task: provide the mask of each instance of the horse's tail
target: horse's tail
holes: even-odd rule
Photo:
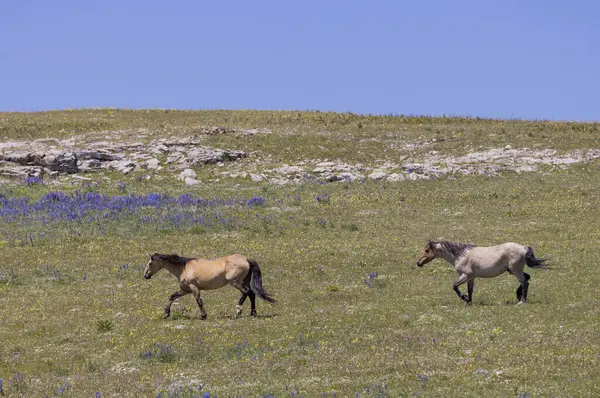
[[[248,258],[249,267],[250,265],[251,281],[251,290],[261,298],[270,303],[275,303],[276,301],[269,293],[265,291],[262,285],[262,276],[260,268],[257,262]]]
[[[533,252],[533,248],[527,245],[526,250],[525,259],[527,266],[531,267],[532,268],[540,268],[547,269],[549,268],[547,264],[545,259],[537,258],[535,256]]]

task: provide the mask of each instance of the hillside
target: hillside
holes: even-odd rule
[[[600,123],[589,123],[361,115],[312,112],[134,110],[101,109],[24,113],[0,113],[0,336],[0,385],[8,396],[72,395],[99,396],[320,396],[594,396],[600,394],[600,294],[596,261],[600,239]],[[209,319],[202,321],[196,303],[189,295],[175,302],[170,320],[163,320],[163,309],[178,283],[164,269],[149,281],[142,278],[149,252],[210,258],[241,252],[260,263],[264,285],[279,301],[274,306],[258,300],[258,317],[250,318],[248,306],[238,320],[234,310],[240,293],[230,287],[202,293]],[[528,304],[516,306],[517,280],[510,275],[476,280],[473,305],[465,306],[451,289],[457,273],[440,259],[418,269],[414,260],[429,238],[489,246],[510,241],[532,246],[538,256],[550,259],[551,271],[532,270]]]

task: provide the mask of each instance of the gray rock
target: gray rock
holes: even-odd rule
[[[88,172],[97,171],[108,167],[108,164],[102,164],[104,163],[99,160],[95,159],[88,159],[90,160],[86,160],[80,161],[78,165],[79,171],[84,172]]]
[[[246,157],[247,156],[246,152],[237,150],[230,150],[212,149],[204,147],[190,149],[187,154],[187,160],[190,165],[209,164],[214,164],[222,162],[226,160],[231,161]]]
[[[196,185],[200,183],[200,181],[193,178],[187,177],[184,180],[185,184],[188,185]]]
[[[387,176],[386,180],[392,182],[396,182],[405,180],[406,178],[403,174],[393,173],[392,173]]]
[[[41,177],[44,173],[42,167],[36,166],[0,166],[0,175],[1,175],[13,178]]]
[[[168,157],[165,163],[168,164],[176,163],[182,161],[186,159],[182,153],[176,153]]]
[[[178,179],[183,180],[184,180],[187,178],[194,179],[197,175],[195,171],[189,168],[184,170],[179,174]]]
[[[74,152],[52,152],[43,157],[43,165],[51,170],[70,174],[78,172],[77,157]]]
[[[122,160],[123,158],[122,156],[116,155],[112,153],[106,149],[102,149],[95,151],[75,151],[78,160],[88,160],[92,159],[100,161],[109,161]]]
[[[168,152],[169,152],[169,148],[166,145],[162,144],[157,144],[159,145],[152,146],[150,149],[150,153],[155,154],[164,154]]]
[[[244,130],[240,133],[243,135],[256,135],[257,133],[270,134],[272,133],[272,131],[268,129],[260,128],[257,128],[253,129]]]
[[[128,174],[132,172],[136,169],[137,165],[136,163],[128,160],[123,160],[121,161],[116,161],[110,162],[110,168],[111,168],[118,171],[123,174]]]
[[[51,151],[47,152],[11,152],[7,154],[0,154],[0,160],[6,161],[25,166],[38,166],[45,167],[51,170],[66,173],[75,173],[78,171],[77,162],[77,158],[74,152]]]
[[[378,170],[376,170],[369,174],[368,178],[372,180],[381,180],[386,178],[387,176],[388,178],[388,173]]]
[[[161,165],[160,160],[159,160],[155,158],[152,158],[147,160],[142,164],[142,168],[143,167],[150,170],[158,170],[162,169]]]

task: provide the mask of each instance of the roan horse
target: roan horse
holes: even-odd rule
[[[257,262],[239,254],[232,255],[211,260],[196,258],[189,258],[173,255],[157,253],[150,255],[150,260],[145,268],[144,278],[150,279],[152,275],[164,267],[179,280],[180,289],[170,296],[168,305],[164,308],[164,315],[165,319],[169,317],[172,303],[177,299],[190,293],[193,294],[200,309],[202,321],[207,318],[202,299],[200,294],[201,290],[212,290],[221,288],[229,284],[239,290],[242,294],[236,307],[238,316],[242,315],[242,306],[248,296],[250,298],[251,306],[251,316],[256,316],[255,296],[257,295],[270,303],[276,302],[263,288],[261,271]]]
[[[452,265],[459,275],[458,279],[453,285],[454,290],[461,299],[470,304],[472,300],[474,281],[476,277],[489,278],[508,272],[516,277],[520,283],[516,293],[519,304],[526,303],[530,276],[523,271],[525,265],[534,268],[548,268],[544,259],[536,258],[531,247],[512,243],[506,243],[489,247],[480,247],[470,244],[464,244],[445,241],[434,242],[430,240],[425,247],[417,260],[417,265],[420,267],[436,258],[442,258]],[[468,295],[461,294],[458,287],[466,282],[468,287]]]

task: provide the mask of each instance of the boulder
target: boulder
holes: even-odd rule
[[[152,158],[147,160],[142,164],[142,168],[143,167],[150,170],[159,170],[162,168],[161,165],[160,160],[159,160],[155,158]]]
[[[189,168],[184,170],[179,174],[178,179],[186,181],[185,180],[188,178],[194,179],[197,175],[195,171]]]
[[[382,180],[388,177],[388,173],[379,170],[375,170],[370,174],[368,176],[369,179],[374,180]]]

